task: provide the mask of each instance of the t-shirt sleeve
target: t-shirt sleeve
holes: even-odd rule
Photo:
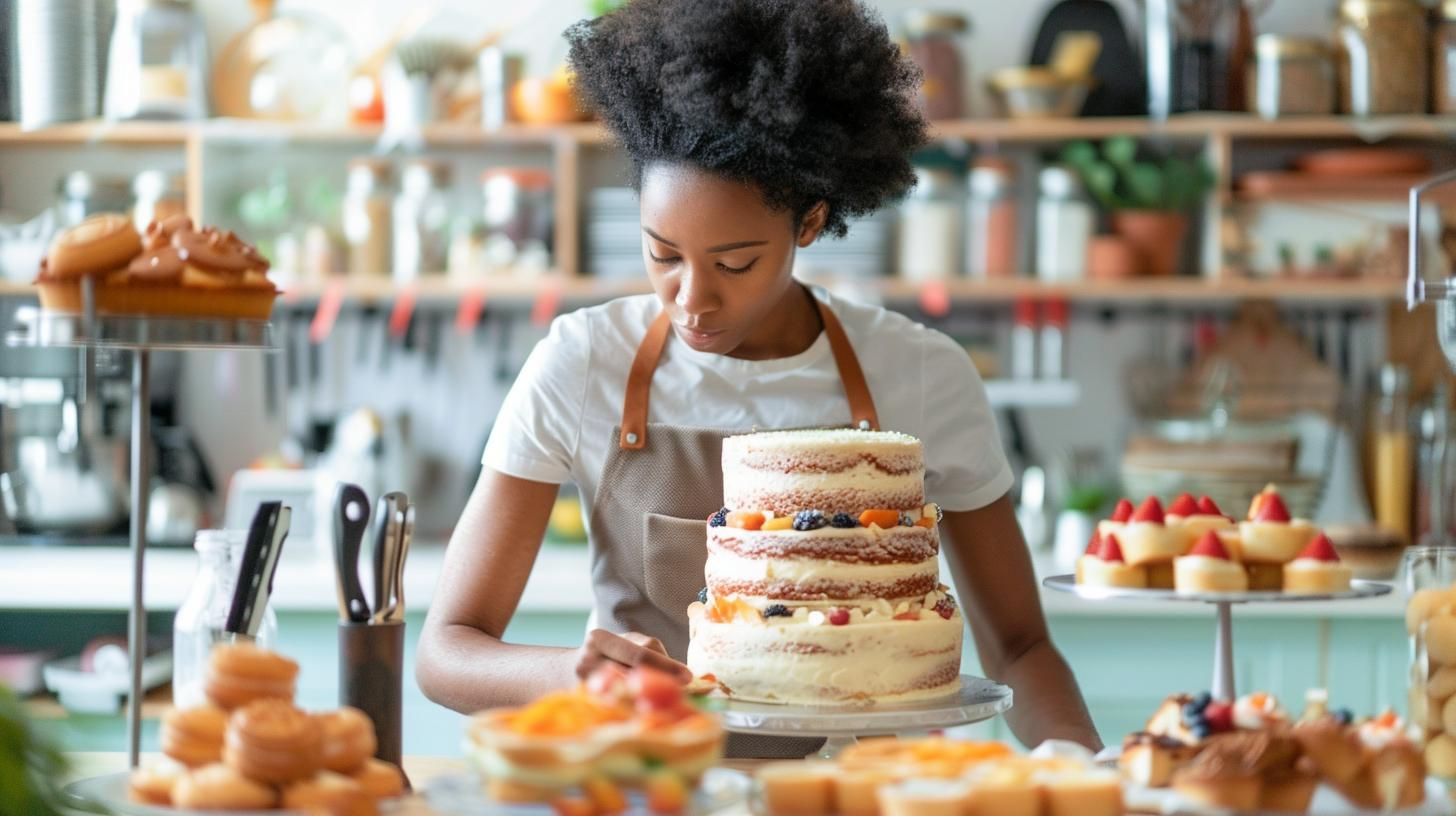
[[[533,349],[504,400],[486,445],[482,460],[485,466],[507,475],[529,480],[557,484],[570,481],[580,435],[582,414],[590,365],[589,327],[585,316],[579,313],[556,318],[546,336]]]
[[[1000,498],[1011,489],[1014,479],[999,436],[994,415],[981,379],[965,350],[947,336],[937,331],[926,329],[922,374],[924,416],[922,423],[926,463],[926,496],[949,511],[967,511],[981,508]]]

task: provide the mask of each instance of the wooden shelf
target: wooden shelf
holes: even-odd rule
[[[1250,114],[1184,114],[1160,122],[1140,117],[1044,119],[1040,120],[977,119],[932,122],[932,138],[998,142],[1053,142],[1075,139],[1098,139],[1121,135],[1195,140],[1216,137],[1243,139],[1319,139],[1348,138],[1372,141],[1397,137],[1446,139],[1456,135],[1456,116],[1406,116],[1365,119],[1332,116],[1264,120]],[[78,122],[27,130],[14,123],[0,123],[0,144],[90,144],[183,145],[194,137],[223,142],[286,141],[327,143],[376,141],[384,134],[381,127],[216,119],[199,122]],[[470,123],[449,123],[426,127],[423,140],[431,145],[542,144],[566,143],[591,146],[610,145],[612,137],[597,123],[546,126],[514,125],[488,132]]]

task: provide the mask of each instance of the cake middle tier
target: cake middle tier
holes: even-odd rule
[[[705,576],[709,591],[720,598],[735,595],[758,607],[778,602],[810,606],[852,600],[880,598],[894,600],[922,596],[939,586],[938,535],[934,528],[917,527],[823,528],[812,531],[751,531],[728,527],[709,527]]]

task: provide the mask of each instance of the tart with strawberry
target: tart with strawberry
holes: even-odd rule
[[[1293,518],[1276,488],[1271,485],[1253,499],[1246,521],[1239,525],[1243,561],[1253,563],[1284,564],[1293,560],[1319,532],[1306,520]]]
[[[1165,522],[1168,527],[1177,532],[1183,539],[1185,551],[1190,550],[1206,531],[1234,529],[1234,522],[1225,515],[1214,501],[1206,495],[1196,499],[1190,494],[1185,492],[1178,496],[1166,509]]]
[[[1102,537],[1098,553],[1095,558],[1084,557],[1082,583],[1088,586],[1143,589],[1148,587],[1148,570],[1144,567],[1127,564],[1117,535],[1109,534]]]
[[[1149,570],[1149,587],[1165,589],[1173,588],[1172,561],[1188,550],[1180,534],[1166,525],[1163,508],[1156,497],[1148,497],[1137,509],[1119,534],[1119,538],[1127,563],[1137,566],[1146,566]]]
[[[1288,592],[1303,594],[1317,594],[1347,592],[1350,588],[1353,572],[1352,568],[1341,562],[1328,537],[1320,533],[1293,560],[1283,566],[1284,589]]]
[[[1102,536],[1095,528],[1084,554],[1078,557],[1075,567],[1075,583],[1080,584],[1085,583],[1085,577],[1087,564],[1100,560],[1100,552]]]
[[[495,709],[476,714],[469,727],[468,740],[471,759],[485,780],[488,793],[496,800],[510,802],[547,802],[584,797],[594,800],[627,787],[644,789],[650,799],[663,797],[670,786],[684,792],[723,757],[724,731],[718,717],[700,710],[676,680],[663,672],[641,666],[629,669],[606,664],[575,689],[550,692],[524,707]]]
[[[1210,530],[1206,532],[1188,555],[1177,558],[1175,562],[1175,589],[1181,593],[1205,593],[1242,592],[1248,590],[1248,576],[1243,567],[1231,559],[1228,552],[1215,532]]]
[[[1121,497],[1116,504],[1110,518],[1099,521],[1096,530],[1098,536],[1104,536],[1110,533],[1119,533],[1132,518],[1136,509],[1129,499]]]

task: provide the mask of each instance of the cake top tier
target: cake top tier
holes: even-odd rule
[[[757,432],[729,437],[724,441],[725,458],[729,450],[781,451],[785,452],[802,450],[871,452],[882,451],[899,455],[913,454],[920,455],[922,447],[921,441],[911,435],[890,431],[872,431],[847,428],[829,428]]]
[[[724,439],[722,457],[726,508],[766,511],[781,515],[813,509],[828,513],[845,512],[854,515],[868,509],[919,510],[923,504],[924,465],[922,444],[918,439],[902,433],[835,429],[758,432]]]

